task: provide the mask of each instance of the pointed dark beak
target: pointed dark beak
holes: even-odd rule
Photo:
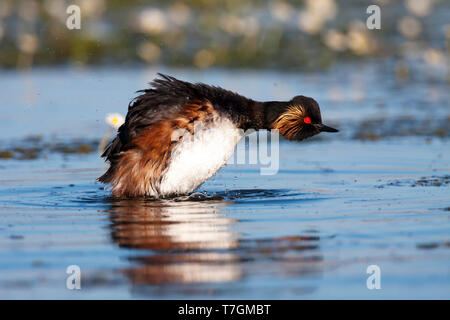
[[[340,131],[336,129],[325,125],[323,124],[320,124],[316,125],[316,126],[320,132],[338,132]]]

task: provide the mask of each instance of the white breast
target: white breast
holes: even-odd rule
[[[242,130],[239,130],[228,118],[218,118],[206,127],[198,129],[197,125],[193,135],[188,133],[182,139],[175,147],[172,152],[168,168],[161,182],[159,189],[162,196],[173,194],[185,194],[193,191],[220,169],[232,155],[236,145],[243,135]]]

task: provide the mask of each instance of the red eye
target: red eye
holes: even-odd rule
[[[304,119],[304,123],[309,124],[311,123],[311,121],[310,117],[305,117]]]

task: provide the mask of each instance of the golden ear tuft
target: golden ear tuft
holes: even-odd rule
[[[279,130],[280,134],[289,139],[293,139],[303,127],[303,118],[305,113],[305,109],[301,106],[291,106],[275,120],[272,125],[272,129]]]

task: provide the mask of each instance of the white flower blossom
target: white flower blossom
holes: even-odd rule
[[[118,129],[124,122],[124,118],[121,114],[117,113],[113,113],[111,114],[107,114],[106,119],[105,119],[107,124],[108,124],[113,128]]]

